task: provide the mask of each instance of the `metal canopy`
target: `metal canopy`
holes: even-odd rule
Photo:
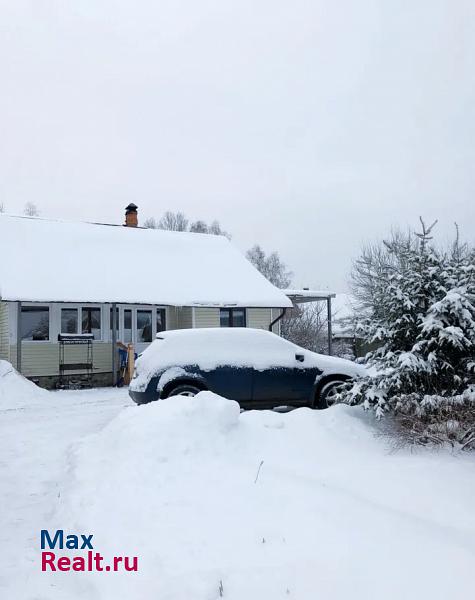
[[[303,288],[301,289],[283,289],[284,292],[294,304],[299,304],[311,302],[322,301],[333,298],[337,295],[334,292],[317,290],[312,290],[308,288]]]
[[[294,305],[314,302],[325,301],[327,304],[327,342],[328,354],[332,356],[332,320],[331,299],[337,295],[333,292],[316,290],[311,290],[308,288],[303,288],[301,289],[285,289],[284,292]]]

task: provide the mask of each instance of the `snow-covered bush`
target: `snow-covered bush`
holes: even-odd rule
[[[443,441],[460,442],[466,447],[475,446],[475,253],[457,240],[451,249],[446,251],[439,250],[432,244],[430,234],[433,226],[427,228],[422,221],[423,232],[401,242],[401,238],[386,243],[388,262],[378,264],[378,270],[368,271],[371,291],[358,327],[361,335],[369,344],[377,344],[377,348],[366,356],[367,362],[372,368],[372,376],[357,382],[344,392],[345,402],[362,404],[367,408],[373,408],[379,417],[386,412],[393,412],[407,431],[411,430],[416,441]]]

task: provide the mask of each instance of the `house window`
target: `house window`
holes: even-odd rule
[[[124,343],[131,343],[132,341],[132,310],[130,309],[126,309],[123,311],[124,315]]]
[[[40,341],[49,341],[49,307],[25,307],[21,306],[21,340]]]
[[[220,311],[220,327],[246,327],[246,314],[245,309],[241,308],[221,308]]]
[[[79,321],[78,316],[78,308],[61,308],[61,334],[78,334],[78,325]]]
[[[95,340],[101,340],[101,309],[98,307],[82,307],[82,334],[86,333],[93,334]]]
[[[166,312],[164,308],[157,308],[156,311],[156,329],[157,333],[158,333],[165,330],[166,328]]]
[[[148,310],[137,310],[137,343],[147,343],[152,341],[152,311]]]

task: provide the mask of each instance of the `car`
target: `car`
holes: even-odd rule
[[[348,360],[315,353],[300,347],[266,330],[247,328],[202,328],[164,331],[158,334],[156,339],[137,359],[133,378],[129,387],[129,394],[138,405],[178,395],[193,396],[204,390],[208,390],[239,403],[242,408],[272,408],[278,406],[308,406],[321,409],[330,406],[339,387],[343,382],[365,375],[365,368]]]

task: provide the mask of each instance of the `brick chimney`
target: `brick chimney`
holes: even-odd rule
[[[130,227],[137,227],[138,225],[138,215],[137,211],[138,207],[135,204],[131,203],[126,207],[125,218],[125,226]]]

